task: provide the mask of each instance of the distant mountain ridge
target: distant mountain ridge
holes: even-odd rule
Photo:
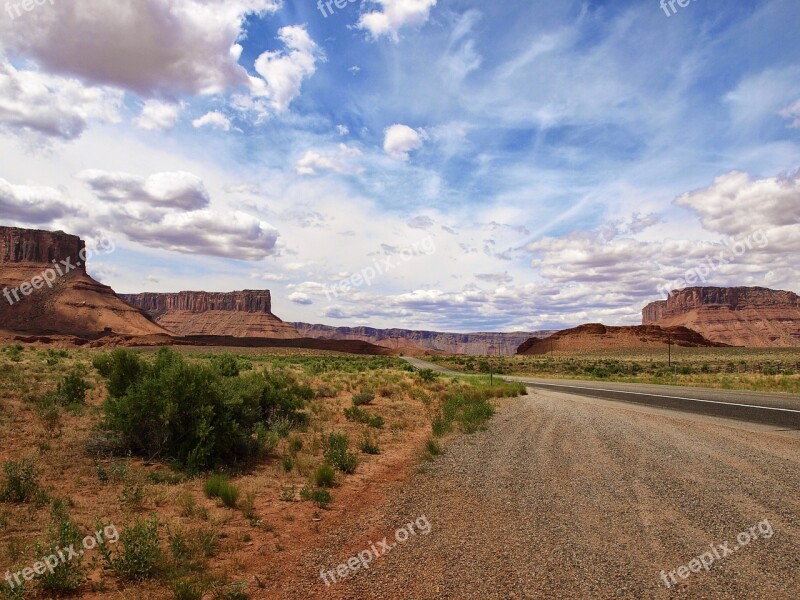
[[[421,353],[428,352],[474,355],[514,355],[521,344],[532,338],[546,337],[553,334],[555,330],[504,333],[486,332],[464,333],[448,333],[422,330],[392,329],[381,329],[369,327],[337,327],[297,322],[292,323],[301,337],[343,340],[359,340],[400,351]]]

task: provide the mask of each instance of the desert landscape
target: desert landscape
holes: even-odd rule
[[[448,2],[444,0],[83,0],[79,2],[7,2],[0,26],[0,600],[208,600],[735,599],[796,600],[800,586],[800,74],[800,14],[789,0],[737,4],[673,2]]]

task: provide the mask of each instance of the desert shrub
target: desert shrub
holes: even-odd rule
[[[51,512],[52,522],[47,532],[46,540],[35,544],[35,554],[39,557],[57,555],[58,551],[73,545],[78,548],[83,537],[77,525],[70,520],[65,504],[60,501],[54,501]],[[52,572],[48,571],[38,577],[38,583],[42,590],[48,594],[63,595],[75,594],[88,577],[88,568],[83,565],[83,556],[79,555],[67,561],[62,561],[54,568]]]
[[[351,474],[355,472],[357,466],[358,458],[354,453],[348,452],[349,441],[346,434],[331,433],[325,442],[324,455],[327,462],[336,469],[344,473]]]
[[[151,458],[173,459],[180,466],[193,472],[250,461],[275,448],[279,437],[268,428],[275,423],[282,434],[288,423],[301,422],[305,416],[299,412],[313,395],[311,388],[299,384],[286,371],[253,373],[237,377],[224,377],[208,365],[187,363],[180,355],[163,347],[150,364],[129,351],[119,350],[95,364],[107,380],[109,396],[104,406],[107,428],[123,436],[131,452]]]
[[[209,498],[217,498],[221,500],[226,507],[235,508],[237,504],[239,496],[239,490],[232,484],[227,476],[223,475],[212,475],[206,482],[204,486],[204,491]]]
[[[301,499],[314,502],[319,508],[326,508],[330,503],[332,498],[330,492],[326,489],[313,489],[308,486],[306,486],[300,491]]]
[[[374,401],[374,394],[366,392],[361,392],[353,396],[352,401],[354,407],[369,405]]]
[[[110,545],[104,544],[99,547],[105,568],[113,572],[120,580],[137,581],[153,578],[157,575],[162,561],[162,552],[160,546],[159,524],[156,514],[149,519],[135,518],[134,523],[122,528],[119,535],[119,540],[115,547],[115,552],[112,553]]]
[[[435,371],[431,369],[423,369],[418,372],[418,376],[425,382],[433,382],[438,378],[439,374]]]
[[[173,598],[176,600],[202,600],[204,594],[201,586],[194,582],[183,580],[179,580],[172,583],[172,588]]]
[[[332,487],[335,482],[335,471],[329,464],[323,464],[314,472],[314,482],[318,487],[327,488]]]
[[[438,456],[442,454],[442,449],[440,445],[437,441],[433,439],[429,439],[426,444],[426,450],[430,455],[434,456]]]
[[[227,377],[235,377],[239,375],[240,371],[239,363],[236,356],[228,354],[222,354],[211,357],[211,364],[214,369],[220,376]]]
[[[36,462],[32,459],[23,459],[19,461],[8,460],[4,463],[3,468],[6,480],[0,491],[0,501],[17,504],[32,502],[41,503],[44,499],[44,494],[40,487]]]
[[[84,405],[86,392],[93,387],[83,378],[83,369],[76,368],[66,376],[58,385],[57,392],[57,396],[63,406]]]
[[[377,441],[373,435],[367,429],[364,433],[359,447],[361,451],[366,454],[372,455],[376,455],[380,454],[380,449],[378,445]]]

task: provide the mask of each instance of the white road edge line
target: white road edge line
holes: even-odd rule
[[[625,394],[661,398],[685,400],[699,402],[759,409],[795,413],[800,413],[800,410],[789,409],[751,405],[737,403],[682,397],[678,397],[637,392],[619,390],[595,388],[590,388],[557,384],[544,383],[525,381],[520,382],[533,386],[547,386],[590,391],[595,391]]]

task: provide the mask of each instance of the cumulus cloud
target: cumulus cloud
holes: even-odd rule
[[[109,122],[120,122],[118,111],[122,102],[122,93],[108,88],[86,87],[76,79],[53,76],[30,70],[19,70],[0,55],[0,126],[14,130],[19,130],[69,140],[79,137],[87,127],[90,120]]]
[[[209,127],[225,131],[230,131],[231,127],[231,123],[227,116],[218,111],[211,111],[203,116],[192,121],[193,128]]]
[[[752,179],[748,174],[741,172],[732,172],[716,178],[711,186],[682,195],[675,201],[679,205],[690,209],[698,214],[704,227],[711,231],[731,236],[753,231],[758,228],[771,229],[790,227],[796,231],[800,222],[800,171],[791,176],[760,179]]]
[[[319,172],[324,171],[332,171],[343,174],[347,173],[356,172],[361,169],[354,164],[354,160],[362,156],[362,152],[359,149],[350,147],[345,144],[340,144],[338,148],[335,152],[321,153],[315,150],[309,150],[296,162],[296,170],[299,175],[315,175]]]
[[[190,254],[198,254],[251,261],[262,260],[273,253],[279,234],[272,226],[252,216],[237,211],[224,213],[211,210],[192,212],[173,212],[164,214],[160,218],[140,219],[131,207],[125,206],[112,211],[110,222],[113,229],[122,233],[131,240],[149,247]]]
[[[279,30],[278,38],[287,46],[284,51],[266,51],[255,61],[255,70],[262,78],[251,77],[251,90],[254,95],[268,98],[270,106],[277,111],[286,111],[291,103],[300,93],[303,80],[316,73],[316,63],[320,53],[317,44],[312,40],[304,26],[285,26]]]
[[[314,304],[312,300],[307,294],[299,292],[294,292],[287,297],[291,302],[302,305],[309,305]]]
[[[147,100],[144,105],[141,114],[135,121],[136,126],[142,129],[150,131],[159,131],[171,129],[176,124],[185,105],[181,103],[169,103],[156,100]]]
[[[25,27],[8,19],[0,19],[0,44],[8,56],[24,56],[34,59],[49,71],[76,75],[86,80],[123,88],[145,96],[218,93],[231,86],[246,85],[248,81],[247,71],[237,63],[243,49],[238,44],[246,15],[276,12],[281,3],[276,0],[82,0],[79,6],[72,2],[56,2],[45,10],[38,10],[25,14]]]
[[[197,210],[209,206],[210,199],[202,180],[195,175],[185,172],[176,172],[160,173],[144,178],[122,172],[109,172],[98,170],[87,170],[79,173],[76,177],[85,182],[101,200],[114,203],[141,203],[155,207]]]
[[[396,124],[386,129],[385,133],[384,148],[385,152],[393,158],[400,160],[407,161],[411,152],[420,149],[424,145],[423,134],[405,125],[400,124]]]
[[[63,201],[61,192],[53,188],[40,186],[14,185],[0,177],[0,215],[7,221],[38,225],[46,225],[55,220],[77,212],[74,208],[70,206]]]
[[[431,9],[437,4],[437,0],[369,0],[374,4],[380,4],[380,9],[363,14],[358,22],[357,27],[367,31],[373,39],[377,39],[386,35],[396,41],[400,30],[405,27],[422,25],[428,21]]]

